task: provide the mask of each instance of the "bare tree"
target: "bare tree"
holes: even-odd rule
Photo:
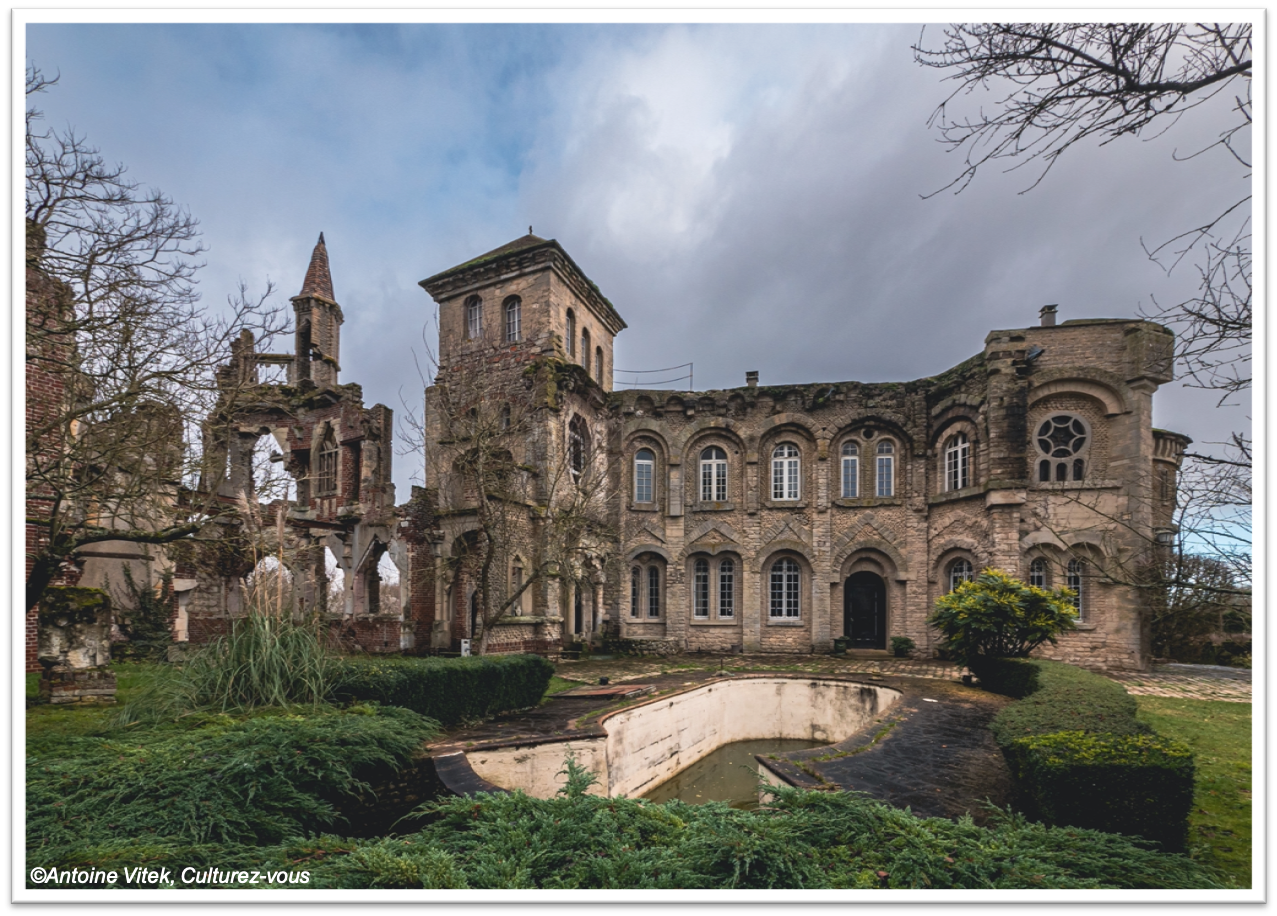
[[[167,196],[127,179],[124,166],[110,164],[76,132],[46,127],[31,100],[55,82],[31,66],[27,69],[26,154],[27,299],[26,318],[27,419],[26,436],[27,521],[38,533],[28,551],[27,606],[29,610],[82,547],[99,542],[167,543],[195,536],[213,517],[236,509],[215,499],[216,485],[197,493],[195,480],[219,481],[226,470],[204,465],[217,458],[200,452],[200,423],[234,385],[219,384],[216,371],[244,330],[268,336],[279,329],[279,318],[264,296],[250,297],[243,287],[224,312],[202,308],[194,283],[202,247],[195,219]]]
[[[601,393],[581,367],[551,358],[533,357],[521,347],[487,339],[467,341],[464,354],[450,354],[449,365],[435,368],[434,384],[427,392],[425,424],[418,424],[410,437],[424,445],[439,499],[440,517],[456,519],[464,532],[465,550],[450,558],[452,576],[473,576],[475,627],[480,655],[486,652],[494,623],[523,607],[524,597],[548,580],[579,581],[588,579],[591,564],[600,573],[615,555],[615,524],[609,519],[613,490],[604,448],[579,415],[565,408],[565,401],[575,393]]]
[[[1010,170],[1036,164],[1040,169],[1026,191],[1040,183],[1060,156],[1083,140],[1096,139],[1103,146],[1125,136],[1155,137],[1189,112],[1208,103],[1228,105],[1233,119],[1209,145],[1178,158],[1194,158],[1214,149],[1224,152],[1221,161],[1240,170],[1239,177],[1249,185],[1250,156],[1252,37],[1250,22],[1173,24],[1137,23],[1008,23],[952,24],[944,28],[940,47],[924,47],[925,32],[913,49],[919,64],[951,71],[957,87],[936,109],[930,120],[951,150],[961,150],[966,158],[957,177],[945,187],[964,190],[982,167],[1005,160]],[[1177,329],[1179,365],[1192,385],[1221,391],[1221,403],[1250,387],[1251,280],[1250,193],[1224,202],[1206,220],[1145,251],[1169,271],[1192,254],[1200,276],[1199,295],[1178,304],[1155,307],[1148,317],[1167,322]],[[972,115],[950,115],[957,98],[993,91],[993,103]]]

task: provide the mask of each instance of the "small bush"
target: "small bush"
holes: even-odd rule
[[[910,637],[897,636],[891,637],[891,646],[894,657],[905,657],[917,647],[915,643]]]
[[[960,583],[953,591],[937,599],[934,611],[928,622],[940,631],[951,656],[962,665],[970,666],[978,658],[1024,658],[1044,642],[1055,644],[1060,633],[1074,629],[1077,613],[1071,602],[1074,593],[1066,589],[1050,591],[1028,585],[999,570],[988,568],[975,579]]]
[[[427,658],[349,658],[342,661],[334,677],[333,698],[340,700],[367,700],[408,708],[447,725],[454,725],[468,719],[480,719],[502,712],[535,706],[540,702],[554,673],[554,666],[547,659],[534,655],[517,655],[449,659]]]

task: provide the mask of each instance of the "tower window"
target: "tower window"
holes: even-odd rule
[[[640,614],[641,568],[636,566],[631,569],[631,602],[630,617],[638,617]]]
[[[569,469],[575,481],[579,481],[581,476],[584,472],[588,459],[588,432],[584,420],[579,416],[574,416],[569,424],[568,437],[568,451]]]
[[[648,602],[647,617],[652,618],[660,617],[660,599],[661,593],[660,572],[658,567],[654,565],[647,568],[648,581]]]
[[[1045,559],[1041,558],[1036,558],[1031,563],[1029,569],[1029,586],[1046,589],[1047,585],[1047,563]]]
[[[581,336],[581,361],[588,374],[590,366],[591,340],[590,332],[586,329],[582,329]]]
[[[725,557],[719,564],[719,618],[732,618],[734,614],[734,560]]]
[[[519,297],[513,296],[505,301],[505,338],[507,343],[513,343],[521,340],[521,301]]]
[[[576,326],[575,315],[572,309],[568,309],[566,314],[565,337],[565,343],[568,356],[575,356],[575,344]]]
[[[326,430],[318,452],[316,464],[316,495],[321,496],[335,495],[337,491],[338,471],[338,456],[339,452],[337,443],[330,425]]]
[[[1079,417],[1069,414],[1057,414],[1049,417],[1039,425],[1034,441],[1037,449],[1044,457],[1039,460],[1038,482],[1079,482],[1085,480],[1086,462],[1086,452],[1090,443],[1090,432],[1085,422]]]
[[[604,364],[602,347],[596,347],[595,352],[595,370],[594,374],[597,381],[601,384],[603,383]]]
[[[473,296],[466,302],[466,336],[470,339],[478,339],[482,332],[482,303],[479,297]]]
[[[967,582],[972,580],[974,576],[974,572],[973,567],[970,561],[964,558],[961,558],[954,561],[950,567],[949,582],[950,591],[954,590],[963,582]]]

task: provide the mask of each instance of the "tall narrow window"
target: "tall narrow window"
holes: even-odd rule
[[[719,565],[719,606],[718,613],[720,618],[734,618],[735,593],[734,588],[734,560],[727,558],[721,561]]]
[[[660,616],[660,594],[661,586],[659,569],[655,566],[649,566],[647,570],[648,582],[648,602],[647,617],[655,618]]]
[[[950,568],[949,581],[950,592],[954,590],[963,582],[972,581],[974,574],[973,565],[967,559],[959,559],[954,561]]]
[[[779,560],[772,567],[770,578],[770,617],[774,619],[795,619],[800,617],[800,569],[795,560],[786,557]]]
[[[1031,562],[1029,570],[1029,584],[1034,587],[1046,589],[1047,585],[1047,563],[1045,559],[1041,558],[1036,558]]]
[[[876,493],[878,497],[890,497],[894,495],[894,446],[892,442],[883,440],[877,447],[876,486]]]
[[[710,594],[709,587],[709,563],[704,559],[696,559],[694,566],[694,618],[708,618]]]
[[[521,340],[521,300],[517,297],[509,297],[505,303],[505,338],[507,343],[517,342]]]
[[[576,325],[574,313],[572,309],[568,309],[566,314],[565,341],[568,356],[571,357],[575,355],[575,347]]]
[[[1085,565],[1083,561],[1074,559],[1069,561],[1067,568],[1066,586],[1075,593],[1072,602],[1078,613],[1078,621],[1084,620],[1085,615],[1085,608],[1083,582],[1085,571]]]
[[[858,498],[858,445],[853,442],[847,442],[842,446],[841,473],[842,477],[841,484],[841,493],[843,498]]]
[[[727,498],[727,458],[725,450],[718,447],[709,447],[702,451],[700,458],[700,470],[701,482],[700,501],[705,502],[725,502]]]
[[[512,594],[518,594],[523,585],[524,571],[520,561],[516,560],[512,572]],[[523,608],[523,596],[519,595],[515,600],[511,610],[517,611]]]
[[[321,442],[317,457],[316,468],[316,495],[323,496],[337,494],[338,485],[338,446],[332,428],[328,427]]]
[[[603,384],[604,363],[603,358],[603,352],[601,347],[595,347],[595,368],[594,375],[596,380],[601,384]]]
[[[579,416],[574,416],[569,424],[568,447],[569,468],[574,481],[578,481],[584,472],[588,458],[588,432],[583,419]]]
[[[640,613],[641,569],[637,565],[631,569],[631,600],[630,617],[638,617]]]
[[[970,447],[968,438],[965,434],[959,433],[948,440],[944,448],[945,490],[950,491],[960,490],[970,486]]]
[[[476,339],[480,337],[482,332],[482,303],[479,297],[474,296],[467,300],[466,309],[466,336],[470,339]]]
[[[640,450],[635,454],[634,475],[635,484],[634,499],[636,503],[653,503],[653,485],[654,453],[650,450],[645,448]]]
[[[772,459],[772,499],[788,501],[800,499],[800,460],[798,447],[791,443],[783,443],[774,449]]]
[[[588,329],[582,329],[581,336],[581,362],[588,374],[590,367],[591,341],[591,337]]]

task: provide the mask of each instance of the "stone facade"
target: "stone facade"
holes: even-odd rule
[[[693,651],[802,653],[828,651],[837,637],[849,637],[853,651],[888,654],[891,636],[909,637],[923,657],[941,650],[926,620],[936,599],[960,579],[992,565],[1045,586],[1079,588],[1082,623],[1045,654],[1091,667],[1141,669],[1149,665],[1148,621],[1134,578],[1171,522],[1184,436],[1152,429],[1152,394],[1172,377],[1173,335],[1147,321],[1116,319],[1055,322],[1054,306],[1043,310],[1041,325],[991,332],[981,352],[938,376],[899,383],[828,382],[772,387],[758,385],[756,372],[739,388],[712,391],[612,390],[612,341],[625,323],[558,243],[529,236],[421,282],[439,305],[441,383],[486,372],[488,401],[499,405],[515,391],[510,379],[535,379],[540,412],[510,447],[512,466],[529,479],[519,524],[506,527],[494,588],[510,589],[514,562],[529,563],[552,548],[542,517],[563,495],[546,489],[577,446],[586,448],[608,502],[606,525],[595,526],[596,542],[540,581],[520,614],[554,621],[565,643],[604,637]],[[436,603],[453,622],[436,632],[435,645],[477,629],[466,610],[480,579],[466,541],[479,527],[478,493],[467,488],[457,432],[440,426],[442,386],[427,391],[426,477],[445,505],[442,512]]]

